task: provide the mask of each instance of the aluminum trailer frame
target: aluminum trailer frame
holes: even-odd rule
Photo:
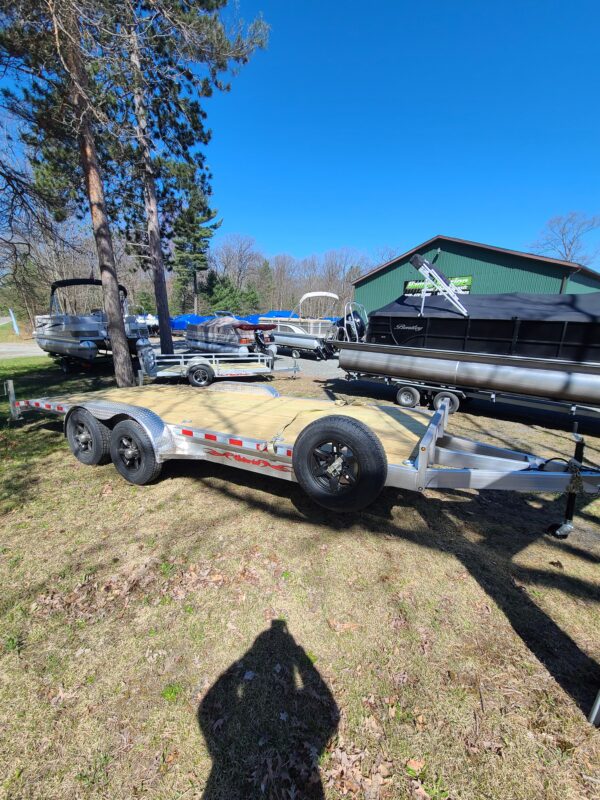
[[[196,351],[187,351],[170,354],[157,353],[153,352],[140,354],[140,364],[142,375],[152,378],[177,378],[188,377],[191,370],[195,367],[203,365],[209,366],[213,372],[215,378],[233,378],[262,376],[266,377],[279,373],[290,372],[295,376],[300,369],[295,361],[292,367],[275,367],[276,357],[270,353],[254,353],[246,355],[207,353],[200,353]]]
[[[595,494],[600,490],[600,470],[583,466],[583,439],[577,436],[576,456],[568,461],[543,459],[534,455],[482,443],[445,433],[449,407],[445,402],[438,411],[432,414],[425,432],[414,451],[416,455],[400,463],[388,463],[385,485],[399,489],[423,492],[428,489],[484,489],[575,494],[581,492]],[[294,445],[282,437],[271,440],[236,435],[223,431],[193,427],[166,422],[156,413],[145,407],[96,399],[73,404],[51,397],[16,400],[11,380],[7,385],[12,418],[17,419],[26,411],[36,411],[68,417],[74,408],[84,408],[100,421],[129,418],[139,423],[150,437],[157,462],[178,459],[203,460],[229,464],[235,467],[296,482],[292,461]],[[219,384],[206,391],[241,391],[278,397],[279,393],[272,387]],[[332,401],[332,416],[337,407]]]

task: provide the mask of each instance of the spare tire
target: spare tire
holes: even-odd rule
[[[317,420],[306,427],[299,435],[293,449],[292,463],[297,480],[306,493],[318,504],[330,510],[350,512],[365,508],[377,498],[386,482],[387,474],[387,458],[380,440],[366,425],[350,417],[339,415],[332,415]]]

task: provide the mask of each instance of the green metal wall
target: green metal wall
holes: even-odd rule
[[[437,244],[420,253],[449,277],[472,276],[471,294],[488,294],[506,292],[546,293],[559,293],[564,275],[569,271],[558,266],[507,254],[490,251],[470,245],[440,241],[441,252],[437,255]],[[370,312],[391,302],[403,293],[405,280],[419,280],[419,275],[407,259],[395,263],[355,286],[355,299]],[[600,291],[600,274],[597,280],[587,275],[576,275],[568,280],[565,291],[571,293]]]

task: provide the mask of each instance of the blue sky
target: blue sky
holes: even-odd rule
[[[493,3],[486,0],[372,0],[239,0],[239,14],[247,20],[261,12],[271,28],[268,50],[258,53],[232,82],[232,92],[209,99],[207,109],[213,134],[207,157],[214,174],[214,203],[224,220],[219,237],[233,232],[251,235],[268,255],[285,252],[301,257],[339,247],[356,248],[375,256],[381,248],[406,249],[438,233],[526,250],[549,217],[575,210],[600,214],[600,126],[598,34],[600,27],[600,4],[595,0],[505,0]]]

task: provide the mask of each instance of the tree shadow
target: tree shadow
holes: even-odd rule
[[[590,417],[579,414],[573,415],[530,405],[526,407],[512,403],[507,399],[492,402],[484,399],[472,398],[464,403],[464,410],[472,418],[495,419],[545,427],[555,432],[560,430],[569,432],[573,430],[573,425],[576,421],[579,427],[579,432],[596,436],[600,435],[600,417]],[[335,376],[327,378],[314,380],[330,398],[336,399],[345,397],[361,399],[373,402],[380,400],[394,401],[399,384],[395,386],[380,382],[361,379],[349,381],[341,377]],[[423,407],[417,410],[427,410]]]
[[[600,601],[600,593],[596,584],[555,570],[525,566],[514,562],[520,553],[542,537],[549,524],[562,518],[564,498],[490,491],[480,494],[459,490],[443,492],[443,499],[434,493],[423,495],[386,489],[372,506],[362,512],[346,515],[328,511],[318,506],[295,485],[250,473],[240,473],[233,485],[231,478],[212,488],[231,498],[236,498],[251,507],[282,519],[343,532],[357,527],[389,539],[403,539],[420,547],[451,553],[504,614],[512,629],[565,692],[587,716],[600,684],[600,665],[536,602],[535,595],[530,593],[529,585],[547,587],[585,601]],[[561,548],[591,564],[598,563],[595,555],[569,543],[546,539],[554,552]],[[398,506],[414,509],[424,522],[427,530],[413,528],[398,522]],[[579,527],[585,529],[588,521],[598,523],[585,512],[586,497],[579,500]],[[293,508],[271,503],[264,497],[265,493],[286,497],[291,501]],[[226,479],[226,466],[217,470],[211,465],[212,477]],[[251,495],[243,487],[255,490]],[[584,532],[595,537],[589,529]]]
[[[203,796],[204,800],[240,800],[252,797],[262,797],[271,800],[294,798],[298,800],[322,800],[324,793],[319,773],[319,760],[327,743],[336,731],[339,720],[339,709],[329,689],[305,651],[294,639],[283,620],[273,620],[270,627],[261,633],[247,652],[222,673],[205,695],[198,709],[198,722],[212,758],[212,768]]]

